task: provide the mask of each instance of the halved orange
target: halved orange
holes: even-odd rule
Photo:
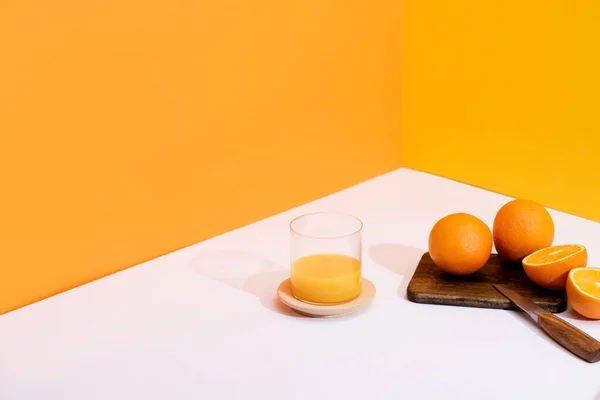
[[[600,268],[575,268],[570,271],[567,281],[566,290],[568,300],[574,310],[585,317],[592,319],[600,319]]]
[[[587,251],[584,246],[575,244],[570,244],[566,245],[557,245],[544,248],[534,252],[527,256],[521,261],[525,272],[530,279],[536,284],[542,287],[553,290],[563,290],[565,289],[569,271],[575,268],[586,267],[587,263]]]

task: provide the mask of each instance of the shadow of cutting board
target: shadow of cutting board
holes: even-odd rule
[[[492,254],[487,264],[481,269],[473,274],[465,276],[454,276],[446,273],[435,266],[428,252],[423,255],[407,288],[407,296],[410,301],[418,303],[500,309],[516,310],[519,308],[496,290],[492,284],[501,283],[518,292],[549,312],[556,313],[565,311],[567,307],[566,291],[551,291],[539,287],[529,280],[521,265],[509,264],[504,262],[501,257],[496,254]]]

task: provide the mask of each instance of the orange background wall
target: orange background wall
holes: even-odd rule
[[[46,1],[20,0],[0,4],[0,163],[2,195],[0,201],[0,314],[78,285],[327,194],[398,167],[400,152],[399,24],[401,7],[394,0],[370,3],[324,0],[270,0],[148,1],[132,0],[86,1],[66,0]]]
[[[435,0],[404,0],[402,28],[402,158],[407,166],[452,178],[513,196],[535,199],[550,207],[600,221],[600,162],[600,2],[596,0],[565,1],[561,0],[505,1],[457,0],[452,2]]]

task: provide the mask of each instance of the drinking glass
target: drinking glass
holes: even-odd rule
[[[290,223],[291,240],[290,247],[291,276],[290,281],[292,294],[297,299],[311,304],[326,305],[341,304],[352,300],[360,295],[362,286],[362,232],[363,224],[361,220],[354,216],[340,213],[326,212],[320,212],[300,216],[294,219]]]

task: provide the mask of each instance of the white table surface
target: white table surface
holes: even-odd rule
[[[414,304],[405,299],[406,286],[422,253],[426,250],[429,230],[438,219],[449,213],[463,211],[478,216],[491,226],[496,210],[510,198],[409,169],[400,169],[330,196],[145,263],[0,317],[0,400],[183,399],[600,399],[600,364],[587,364],[555,344],[520,312],[512,311]],[[299,317],[278,304],[274,289],[288,275],[288,221],[297,215],[315,211],[338,211],[354,214],[364,220],[364,275],[377,286],[377,296],[367,309],[344,319],[321,320]],[[590,266],[600,265],[600,224],[551,210],[556,226],[555,243],[580,243],[588,246]],[[581,320],[570,310],[562,314],[569,321],[600,340],[600,322]]]

